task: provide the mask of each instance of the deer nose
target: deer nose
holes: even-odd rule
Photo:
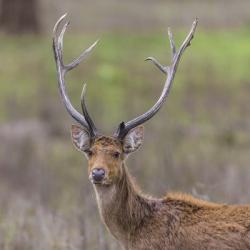
[[[94,168],[92,171],[92,176],[93,180],[98,182],[102,181],[105,175],[105,170],[102,168]]]

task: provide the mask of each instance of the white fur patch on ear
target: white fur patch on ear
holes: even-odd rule
[[[137,150],[141,145],[143,141],[144,133],[144,128],[143,126],[139,126],[128,132],[128,133],[125,137],[123,143],[123,149],[126,154],[132,153],[133,152]]]
[[[73,143],[78,150],[85,151],[89,149],[90,147],[90,136],[88,132],[88,131],[81,127],[77,125],[72,125],[71,130],[71,135]]]

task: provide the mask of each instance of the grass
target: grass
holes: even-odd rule
[[[58,92],[55,68],[51,46],[51,38],[26,36],[20,37],[10,37],[0,34],[1,57],[0,72],[0,136],[1,140],[0,161],[0,249],[8,250],[49,249],[118,249],[118,247],[102,227],[97,211],[94,195],[86,175],[86,163],[81,155],[73,149],[70,140],[69,131],[71,120],[61,103]],[[249,92],[250,32],[246,29],[229,31],[206,31],[198,29],[191,46],[185,53],[181,61],[171,93],[164,108],[153,120],[146,124],[146,135],[144,148],[129,159],[130,170],[137,178],[139,183],[147,192],[160,196],[168,189],[180,190],[216,201],[242,203],[249,202],[249,167],[250,127]],[[67,76],[68,91],[74,104],[79,108],[80,93],[83,81],[88,84],[87,93],[88,107],[98,126],[105,132],[113,132],[120,121],[130,119],[144,111],[152,105],[160,93],[165,77],[151,65],[142,61],[149,56],[154,56],[164,63],[170,62],[170,52],[166,34],[157,33],[141,34],[115,34],[109,33],[102,37],[100,42],[90,58]],[[98,38],[95,34],[85,36],[70,33],[65,36],[65,61],[69,62],[85,48]],[[174,32],[178,44],[185,37],[186,31]]]
[[[167,42],[167,37],[162,34],[150,34],[138,36],[134,35],[111,35],[104,36],[93,54],[78,70],[70,75],[69,79],[73,100],[77,102],[79,90],[83,81],[88,82],[88,98],[94,102],[95,98],[111,107],[120,109],[126,92],[131,88],[139,88],[141,93],[143,87],[150,92],[152,87],[158,91],[161,87],[160,85],[161,75],[143,61],[147,56],[152,55],[164,63],[169,62],[170,52]],[[229,32],[205,32],[199,29],[192,45],[183,57],[174,88],[179,92],[188,87],[185,82],[190,81],[199,88],[206,87],[209,81],[218,83],[227,89],[233,89],[248,83],[248,75],[250,51],[249,41],[250,33],[244,30]],[[56,95],[56,77],[50,39],[42,37],[8,37],[1,35],[0,44],[2,53],[0,94],[2,107],[0,117],[2,121],[8,118],[5,105],[14,94],[16,103],[23,105],[28,102],[43,89]],[[65,56],[67,61],[77,56],[82,49],[87,47],[97,37],[75,36],[71,34],[66,36],[65,43]],[[180,41],[184,36],[183,32],[177,34],[176,40]],[[159,83],[153,83],[155,78]],[[30,114],[34,115],[34,109]],[[97,89],[101,91],[101,96]]]

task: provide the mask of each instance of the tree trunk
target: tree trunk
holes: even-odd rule
[[[40,29],[40,25],[38,15],[38,1],[36,0],[2,0],[1,3],[0,22],[1,28],[5,31],[9,33],[18,33],[16,34],[25,33],[39,33]]]

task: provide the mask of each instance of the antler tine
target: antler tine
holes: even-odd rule
[[[84,96],[85,97],[86,88],[86,84],[83,84],[83,87],[81,95],[81,105],[84,116],[87,122],[91,128],[92,129],[92,133],[93,135],[97,135],[98,132],[96,128],[94,123],[89,114],[86,106],[85,100]]]
[[[94,137],[97,132],[96,126],[95,128],[93,121],[88,114],[83,95],[81,102],[83,110],[83,115],[76,110],[71,103],[67,94],[66,89],[66,85],[64,77],[67,72],[78,66],[80,62],[84,60],[94,48],[98,41],[97,41],[84,51],[80,55],[77,59],[73,60],[70,64],[64,65],[63,58],[63,37],[69,23],[70,22],[66,22],[62,28],[58,37],[57,35],[60,25],[65,19],[68,14],[64,14],[56,23],[53,30],[53,48],[57,69],[58,84],[61,96],[65,106],[69,114],[79,123],[88,130],[91,136]]]
[[[155,115],[159,110],[161,108],[167,97],[174,79],[175,74],[181,57],[185,50],[190,44],[190,43],[193,38],[197,24],[198,24],[198,19],[196,18],[193,23],[190,31],[180,47],[177,51],[174,43],[173,36],[170,29],[168,29],[168,33],[172,55],[172,64],[169,66],[164,66],[159,63],[156,59],[152,57],[147,57],[149,58],[145,59],[150,61],[162,72],[167,75],[167,78],[164,85],[161,95],[157,101],[148,111],[132,120],[125,123],[121,122],[115,134],[119,139],[123,139],[129,131],[135,127],[144,123]]]
[[[174,58],[176,54],[176,47],[174,42],[173,35],[170,28],[168,28],[168,33],[170,44],[171,49],[172,53],[172,58]]]
[[[96,41],[88,48],[80,54],[80,56],[71,63],[67,65],[67,69],[70,70],[78,66],[80,63],[82,61],[90,54],[99,41],[98,39],[97,41]]]

